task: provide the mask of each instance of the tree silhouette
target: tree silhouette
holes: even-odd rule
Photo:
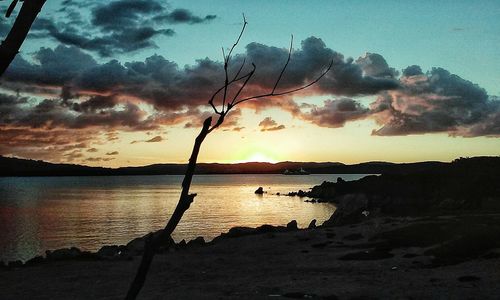
[[[191,194],[189,192],[192,180],[195,170],[198,156],[201,146],[207,135],[220,126],[224,121],[229,112],[237,105],[251,100],[285,95],[297,92],[305,89],[311,86],[320,80],[331,68],[333,64],[333,59],[325,70],[316,78],[305,85],[289,90],[278,92],[276,90],[281,80],[290,61],[291,57],[293,41],[293,34],[292,36],[287,59],[271,91],[266,93],[248,96],[241,96],[248,83],[254,76],[256,69],[256,65],[251,62],[251,70],[241,76],[246,62],[245,58],[234,76],[230,76],[228,69],[231,62],[231,56],[234,49],[238,44],[245,30],[248,23],[243,14],[243,25],[240,33],[236,41],[232,46],[227,55],[222,47],[222,52],[224,60],[224,68],[225,78],[223,86],[215,91],[208,102],[213,109],[214,114],[218,116],[216,121],[212,126],[212,116],[205,119],[200,132],[196,138],[184,178],[182,182],[182,189],[179,201],[173,213],[165,227],[156,234],[149,235],[145,242],[144,252],[134,280],[130,286],[125,299],[135,299],[140,291],[145,281],[150,266],[155,254],[159,247],[166,244],[171,238],[172,233],[181,219],[186,210],[188,210],[196,195],[195,193]],[[222,100],[219,110],[214,103],[217,96],[222,93]],[[234,95],[229,97],[230,88],[234,89]]]
[[[17,54],[31,27],[42,7],[45,4],[46,0],[28,0],[22,1],[23,3],[14,23],[6,38],[2,42],[0,46],[0,76],[2,76]],[[9,19],[18,2],[18,0],[13,0],[6,11],[5,17]]]

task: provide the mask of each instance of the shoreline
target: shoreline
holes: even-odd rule
[[[465,222],[468,228],[475,229],[468,233],[471,239],[483,229],[484,224],[499,224],[500,214],[479,214],[460,216],[397,217],[381,216],[368,218],[361,223],[337,226],[321,226],[298,230],[292,221],[288,227],[266,225],[256,228],[236,227],[207,244],[200,238],[184,243],[180,242],[158,254],[139,299],[159,299],[164,295],[178,299],[263,299],[272,298],[353,299],[357,297],[369,297],[373,299],[422,299],[426,298],[491,299],[500,297],[500,287],[496,284],[500,274],[500,247],[488,246],[480,253],[473,246],[465,256],[457,247],[447,248],[442,245],[457,242],[455,238],[442,238],[456,233],[453,227]],[[25,267],[13,267],[0,270],[0,288],[3,299],[31,298],[36,299],[64,299],[70,296],[76,299],[122,298],[136,270],[140,257],[132,254],[129,258],[69,259],[44,261]],[[426,229],[435,232],[437,228],[446,228],[438,238],[428,238]],[[499,229],[496,225],[491,234],[497,236]],[[107,248],[112,253],[115,249]]]

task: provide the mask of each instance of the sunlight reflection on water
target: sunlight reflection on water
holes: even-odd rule
[[[96,250],[104,245],[124,244],[134,238],[163,227],[178,201],[182,176],[174,175],[158,176],[58,177],[0,178],[0,260],[28,259],[49,249],[75,246],[83,250]],[[298,197],[275,196],[276,192],[285,193],[301,189],[305,190],[324,181],[334,181],[340,176],[347,180],[357,179],[365,175],[349,174],[345,175],[319,175],[297,176],[269,175],[203,175],[195,176],[191,190],[199,195],[184,216],[173,235],[175,241],[203,236],[208,240],[235,226],[258,226],[263,224],[284,225],[295,218],[300,227],[305,227],[314,218],[320,223],[329,218],[336,208],[330,204],[316,204],[306,203]],[[253,193],[258,186],[262,186],[267,193],[261,196]]]

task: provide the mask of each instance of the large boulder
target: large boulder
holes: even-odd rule
[[[336,210],[328,220],[323,223],[323,226],[329,227],[332,226],[339,226],[349,224],[357,223],[363,221],[369,214],[369,202],[367,197],[363,194],[350,194],[340,197]]]

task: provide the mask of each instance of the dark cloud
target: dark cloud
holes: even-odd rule
[[[500,136],[500,101],[494,97],[489,97],[485,90],[473,83],[449,72],[441,68],[435,68],[423,75],[419,66],[411,66],[404,70],[401,79],[402,89],[383,93],[371,105],[371,109],[377,121],[382,127],[373,131],[373,135],[400,135],[445,132],[449,134],[468,137],[485,135],[490,136]]]
[[[113,151],[111,152],[107,152],[106,155],[111,156],[117,155],[120,153],[117,151]]]
[[[90,148],[85,151],[92,153],[98,152],[98,149],[96,148]]]
[[[155,37],[162,36],[171,36],[175,34],[174,29],[162,27],[167,24],[177,24],[181,23],[192,24],[202,23],[215,19],[214,14],[203,17],[196,16],[191,11],[184,9],[177,9],[171,10],[168,5],[161,1],[131,0],[118,0],[104,3],[99,1],[92,1],[85,3],[84,1],[64,2],[63,8],[58,11],[59,15],[54,19],[39,17],[34,23],[30,34],[32,38],[51,38],[65,45],[69,45],[95,52],[104,57],[108,57],[118,53],[126,53],[148,48],[156,48]],[[91,13],[89,17],[80,14],[82,7],[90,8]],[[0,22],[0,31],[4,28]]]
[[[184,9],[174,9],[172,12],[154,17],[154,21],[165,22],[172,24],[186,23],[189,24],[195,24],[207,22],[215,19],[217,15],[208,15],[203,18],[195,15],[191,11]]]
[[[312,104],[310,111],[305,113],[301,113],[296,115],[302,119],[322,127],[330,127],[335,128],[344,126],[346,122],[366,118],[369,114],[369,109],[363,106],[358,102],[352,99],[346,98],[340,98],[342,99],[330,100],[326,100],[321,108]]]
[[[278,125],[278,123],[270,117],[267,117],[263,119],[258,125],[261,129],[259,129],[263,132],[268,131],[276,131],[280,130],[285,129],[285,125]]]

